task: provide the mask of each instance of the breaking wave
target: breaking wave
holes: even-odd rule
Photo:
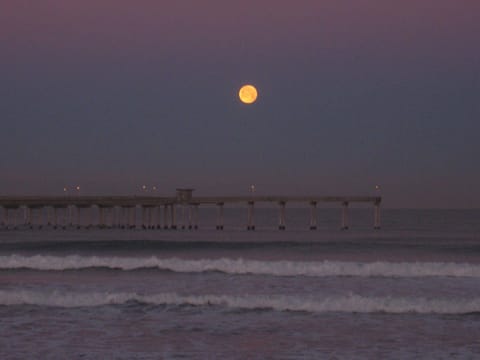
[[[91,307],[111,305],[120,305],[131,302],[153,305],[188,306],[218,306],[237,309],[252,310],[293,311],[316,313],[331,312],[364,313],[412,313],[427,314],[431,313],[442,314],[467,314],[480,312],[480,298],[470,299],[453,299],[449,300],[418,298],[366,297],[355,295],[339,297],[316,298],[310,297],[244,295],[246,296],[206,295],[185,296],[174,293],[162,293],[150,295],[145,295],[134,293],[84,293],[44,292],[24,290],[10,291],[0,290],[0,305],[6,306],[19,305],[29,305],[66,308],[79,307]]]
[[[215,271],[231,274],[246,274],[280,276],[310,276],[314,277],[341,276],[376,277],[480,277],[480,264],[458,263],[426,262],[357,262],[323,261],[308,262],[294,261],[268,261],[226,258],[191,260],[176,258],[159,258],[154,256],[146,258],[128,257],[106,257],[73,255],[69,256],[54,256],[38,255],[32,256],[10,255],[8,256],[0,256],[0,270],[17,269],[28,269],[49,271],[78,270],[93,268],[101,268],[118,269],[126,271],[150,268],[185,273],[197,273]]]

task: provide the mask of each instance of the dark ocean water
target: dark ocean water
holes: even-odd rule
[[[215,211],[201,213],[199,231],[131,230],[0,230],[0,359],[171,359],[182,358],[285,359],[466,358],[480,358],[480,210],[385,210],[382,214],[382,230],[372,231],[373,215],[369,209],[354,209],[351,213],[351,230],[339,231],[339,211],[326,209],[319,212],[319,230],[308,231],[308,209],[288,209],[286,231],[276,231],[277,211],[259,208],[256,213],[257,231],[244,231],[245,214],[239,209],[226,209],[225,231],[214,231]]]

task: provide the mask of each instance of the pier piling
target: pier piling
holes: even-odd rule
[[[347,202],[343,202],[342,205],[342,219],[341,228],[342,230],[346,230],[349,228],[348,221],[348,209],[349,203]]]
[[[310,230],[316,230],[317,228],[317,202],[313,201],[311,201],[310,204],[311,208],[310,209]]]
[[[217,222],[216,229],[219,230],[223,230],[224,228],[224,219],[223,221],[224,213],[224,203],[218,203],[217,206],[218,207],[217,214]]]
[[[286,202],[284,201],[280,201],[279,204],[280,208],[279,219],[279,230],[286,230],[286,226],[285,213]]]
[[[253,231],[254,229],[255,231],[254,216],[254,201],[249,201],[248,204],[247,224],[247,230]]]

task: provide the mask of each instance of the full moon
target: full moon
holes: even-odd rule
[[[239,97],[242,102],[246,104],[250,104],[256,101],[258,94],[257,90],[256,89],[253,85],[245,85],[240,88],[239,93]]]

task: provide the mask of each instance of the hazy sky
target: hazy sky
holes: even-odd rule
[[[139,194],[141,185],[157,186],[159,194],[170,195],[177,186],[194,186],[199,194],[247,194],[251,183],[256,185],[257,194],[311,194],[328,195],[371,194],[379,183],[386,207],[480,207],[480,0],[298,0],[213,1],[35,0],[0,0],[0,195],[27,194],[61,194],[63,187],[80,185],[82,194]],[[236,97],[240,85],[252,82],[259,90],[258,102],[244,106]]]

